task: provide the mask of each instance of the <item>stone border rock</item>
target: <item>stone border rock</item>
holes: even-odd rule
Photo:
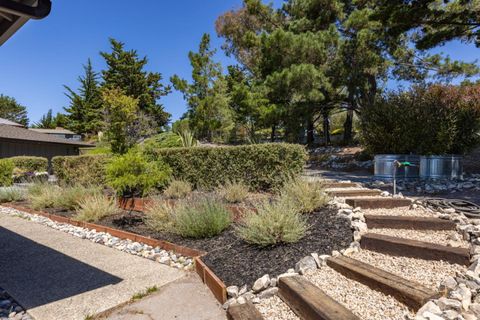
[[[4,289],[0,288],[0,319],[26,320],[32,320],[32,318],[22,306],[16,302],[14,298],[9,295]]]
[[[151,260],[176,268],[186,270],[193,270],[194,265],[192,257],[187,257],[179,254],[173,251],[168,251],[157,246],[155,247],[141,242],[133,241],[130,239],[122,239],[107,232],[99,232],[95,229],[90,229],[77,226],[67,223],[58,222],[46,217],[36,214],[29,213],[13,208],[5,206],[0,206],[0,213],[6,214],[15,217],[21,218],[47,226],[56,230],[62,231],[76,237],[87,240],[110,247],[115,249]]]

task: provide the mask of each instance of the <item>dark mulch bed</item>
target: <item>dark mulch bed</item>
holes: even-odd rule
[[[144,213],[132,211],[124,211],[116,215],[107,217],[96,223],[106,226],[174,243],[180,245],[208,252],[202,259],[227,286],[247,284],[251,286],[255,280],[265,274],[275,276],[286,272],[289,268],[293,268],[296,262],[313,252],[320,254],[329,254],[334,250],[339,250],[348,246],[352,240],[352,233],[350,229],[348,220],[338,217],[334,210],[322,209],[309,215],[308,220],[310,227],[305,237],[296,243],[279,245],[271,247],[263,248],[247,244],[236,236],[232,226],[219,235],[209,239],[186,239],[174,234],[155,232],[147,228],[143,221]],[[72,217],[75,212],[59,209],[46,209],[51,213],[68,217]]]

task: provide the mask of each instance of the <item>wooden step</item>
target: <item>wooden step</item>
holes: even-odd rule
[[[234,305],[230,306],[227,311],[227,319],[230,320],[263,320],[264,318],[262,315],[250,301],[246,302],[248,303]]]
[[[303,320],[361,320],[342,305],[333,299],[325,293],[318,287],[303,277],[299,276],[292,276],[288,277],[281,277],[279,280],[279,294],[283,301]]]
[[[380,196],[381,192],[380,190],[368,189],[353,189],[349,190],[348,189],[342,190],[328,190],[328,188],[325,192],[329,195],[331,196],[342,197],[362,197],[360,196],[368,197]]]
[[[441,260],[462,265],[469,265],[470,257],[469,250],[466,248],[455,248],[432,243],[414,240],[384,235],[372,233],[368,233],[363,235],[360,242],[363,249],[374,251],[391,255],[418,258],[428,260]]]
[[[402,229],[427,230],[456,230],[456,226],[455,222],[448,220],[443,219],[426,217],[408,216],[398,216],[376,215],[365,215],[365,217],[368,228],[379,228]]]
[[[327,265],[347,277],[364,284],[375,290],[379,291],[387,295],[391,295],[409,307],[416,311],[431,299],[439,296],[440,294],[427,287],[415,282],[413,282],[360,261],[343,256],[332,258],[327,259]]]
[[[377,198],[349,198],[344,201],[348,204],[353,207],[360,207],[364,209],[375,209],[384,208],[388,209],[393,208],[411,206],[409,205],[413,202],[409,199],[401,198],[396,198],[381,197]]]
[[[354,183],[348,182],[350,183],[344,182],[346,183],[338,182],[326,182],[322,184],[325,188],[357,188],[361,187],[360,184],[356,183]]]

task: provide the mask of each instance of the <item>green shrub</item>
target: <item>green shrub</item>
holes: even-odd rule
[[[104,154],[100,154],[98,155],[65,156],[58,156],[53,158],[52,161],[53,171],[61,183],[74,185],[78,184],[83,185],[105,185],[105,166],[111,156]]]
[[[244,240],[249,243],[263,247],[283,243],[293,243],[298,241],[305,236],[308,226],[305,217],[298,212],[295,205],[285,200],[272,203],[265,202],[257,208],[257,213],[252,212],[245,217],[243,223],[239,225],[236,229],[237,234]]]
[[[299,212],[304,213],[310,213],[321,207],[325,206],[328,202],[328,197],[325,193],[322,183],[318,182],[310,182],[299,179],[294,179],[285,184],[280,193],[281,198],[285,199],[291,203],[296,207]]]
[[[9,159],[0,159],[0,186],[9,186],[13,184],[13,171],[15,166],[13,161]]]
[[[17,201],[21,201],[26,199],[26,195],[24,191],[17,188],[10,187],[8,188],[0,188],[0,203],[12,202]]]
[[[173,223],[174,210],[172,206],[162,199],[153,198],[151,203],[146,206],[145,215],[146,213],[145,223],[149,229],[159,232],[168,231],[173,231]]]
[[[16,157],[9,158],[14,162],[15,167],[20,169],[24,171],[33,172],[44,172],[48,170],[48,158],[29,156],[18,156]]]
[[[56,205],[61,197],[62,189],[58,186],[50,184],[38,184],[42,187],[34,188],[30,188],[28,197],[30,200],[32,208],[37,210],[39,209],[52,208],[56,207]]]
[[[230,181],[243,181],[251,190],[267,190],[280,188],[290,176],[297,176],[302,172],[306,159],[305,148],[300,145],[286,144],[281,143],[277,144],[266,144],[220,147],[202,147],[161,149],[157,152],[171,168],[176,179],[188,181],[195,187],[202,187],[208,189],[213,189]]]
[[[86,198],[89,198],[93,196],[101,194],[101,191],[99,187],[87,186],[77,185],[72,186],[66,186],[61,188],[61,191],[56,201],[55,202],[55,206],[61,208],[72,210],[76,209],[81,201],[82,201]]]
[[[132,150],[125,154],[114,158],[107,164],[106,169],[107,181],[108,185],[114,189],[118,195],[125,196],[144,196],[154,189],[164,187],[170,179],[171,171],[169,167],[159,158],[154,161],[150,161],[139,152]]]
[[[480,141],[478,134],[480,127],[480,85],[452,86],[433,85],[429,87],[414,87],[408,91],[402,92],[390,92],[377,98],[374,104],[362,109],[361,118],[361,138],[368,151],[373,154],[387,153],[408,154],[413,153],[426,155],[437,154],[465,153],[477,145]]]
[[[156,150],[164,148],[182,147],[182,141],[179,135],[173,132],[164,132],[147,139],[143,142],[142,148],[148,152],[153,152]]]
[[[211,199],[203,199],[198,202],[186,202],[175,207],[175,212],[173,216],[173,232],[187,238],[209,238],[219,234],[230,225],[232,220],[230,212],[226,209],[224,205]]]
[[[249,193],[249,189],[244,183],[240,182],[228,182],[223,185],[217,188],[216,191],[226,202],[231,203],[239,203],[243,201],[248,197]]]
[[[94,194],[84,198],[78,202],[78,208],[74,217],[75,220],[89,222],[96,222],[100,220],[105,217],[116,214],[121,210],[117,206],[115,198],[111,198],[101,194]]]
[[[192,191],[192,187],[190,183],[185,181],[179,180],[172,180],[167,188],[164,190],[163,194],[167,197],[171,199],[179,199],[187,197]]]

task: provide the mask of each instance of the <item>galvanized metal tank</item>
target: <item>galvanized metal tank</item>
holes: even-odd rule
[[[375,156],[374,161],[374,175],[376,179],[383,180],[392,180],[393,178],[394,161],[396,160],[400,162],[410,162],[413,166],[409,167],[405,167],[397,168],[396,175],[397,179],[417,179],[419,175],[420,156],[416,155],[389,154],[388,154],[381,154]]]
[[[449,155],[441,156],[436,155],[432,156],[420,156],[420,178],[425,179],[446,179],[461,178],[463,171],[463,157],[456,155]]]

